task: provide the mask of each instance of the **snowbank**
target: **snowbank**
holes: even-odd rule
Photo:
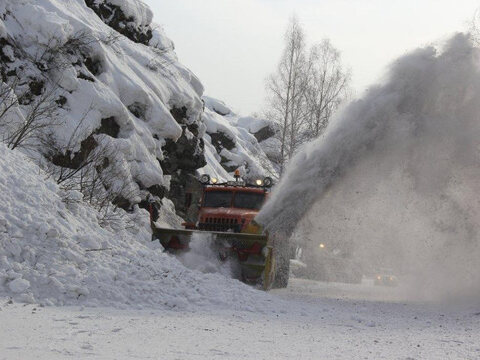
[[[192,309],[204,307],[213,307],[257,311],[269,311],[271,300],[270,296],[241,283],[218,274],[206,274],[185,268],[177,259],[162,252],[161,246],[157,242],[151,243],[148,230],[148,213],[137,208],[134,215],[130,215],[130,224],[119,227],[118,221],[102,227],[98,223],[98,213],[81,202],[65,203],[59,193],[58,187],[35,165],[18,152],[9,150],[0,143],[0,296],[10,296],[19,301],[43,303],[49,305],[74,305],[130,307],[149,307],[175,309]]]

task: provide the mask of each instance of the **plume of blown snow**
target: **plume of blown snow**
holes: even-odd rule
[[[408,281],[412,293],[423,298],[468,297],[480,295],[480,252],[479,248],[480,204],[480,93],[479,50],[474,47],[468,34],[456,34],[440,48],[431,46],[418,49],[400,58],[392,64],[384,83],[371,88],[363,98],[350,104],[321,139],[307,146],[291,162],[282,180],[274,190],[271,198],[257,218],[270,231],[291,235],[294,231],[303,234],[300,238],[303,246],[326,239],[336,242],[353,241],[356,259],[362,261],[365,273],[387,265]]]

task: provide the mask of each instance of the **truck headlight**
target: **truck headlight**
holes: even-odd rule
[[[205,174],[200,177],[200,182],[205,185],[210,183],[210,176],[207,174]]]
[[[263,181],[264,186],[269,188],[270,187],[273,185],[273,180],[269,177],[265,177]]]

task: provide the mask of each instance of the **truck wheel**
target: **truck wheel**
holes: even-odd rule
[[[273,284],[273,288],[285,288],[288,286],[290,267],[290,261],[288,256],[282,256],[282,254],[280,254],[276,259],[276,267],[275,276]]]

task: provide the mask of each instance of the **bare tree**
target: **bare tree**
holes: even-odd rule
[[[268,102],[269,108],[267,115],[279,124],[279,139],[281,144],[278,164],[280,175],[283,171],[285,163],[294,153],[299,143],[299,139],[298,135],[305,117],[304,104],[305,94],[307,82],[306,69],[308,65],[304,32],[297,18],[293,17],[290,21],[285,36],[286,45],[276,72],[268,77],[266,86],[269,95]]]
[[[313,46],[307,55],[304,32],[297,18],[293,17],[290,22],[285,37],[286,45],[276,72],[267,78],[266,85],[268,96],[268,107],[265,116],[275,121],[279,126],[277,137],[280,143],[279,155],[269,159],[276,164],[280,175],[283,171],[286,163],[290,160],[302,144],[319,136],[328,124],[331,117],[347,96],[350,79],[350,72],[343,69],[340,58],[340,53],[331,44],[329,40],[323,40],[320,44]]]
[[[33,138],[39,139],[47,129],[51,128],[59,124],[58,115],[58,105],[56,102],[59,90],[59,86],[55,84],[50,84],[48,90],[44,90],[40,95],[30,99],[32,97],[28,89],[22,91],[18,94],[18,90],[23,84],[20,76],[16,76],[8,83],[2,83],[0,87],[0,129],[2,133],[2,139],[11,150],[24,145],[27,141]],[[26,104],[20,108],[21,103],[26,101]]]
[[[343,70],[339,51],[334,48],[328,39],[326,39],[311,48],[309,59],[310,64],[309,69],[310,73],[309,78],[308,88],[305,94],[306,98],[308,116],[307,127],[307,139],[313,139],[318,137],[327,126],[333,113],[337,110],[339,106],[345,99],[348,93],[348,88],[351,77],[350,72]]]

